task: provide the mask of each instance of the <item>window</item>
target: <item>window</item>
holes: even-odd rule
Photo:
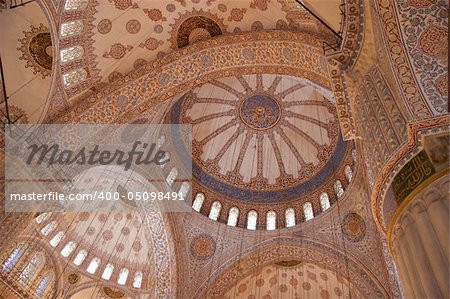
[[[75,258],[73,262],[74,264],[78,266],[82,264],[87,255],[87,252],[84,250],[80,250],[76,257]]]
[[[172,168],[166,179],[167,184],[171,187],[172,187],[178,175],[178,171],[176,167]]]
[[[181,186],[178,193],[182,195],[181,196],[184,200],[189,192],[190,188],[190,184],[187,182],[183,182],[181,185]]]
[[[274,211],[268,211],[266,215],[266,229],[269,230],[275,230],[276,228],[276,212]]]
[[[285,217],[286,227],[292,227],[296,225],[295,214],[295,212],[293,208],[288,208],[285,212]]]
[[[66,88],[71,87],[80,83],[87,79],[87,73],[85,69],[78,69],[73,71],[72,71],[63,75],[63,82]]]
[[[78,10],[87,8],[88,0],[66,0],[64,8],[66,10]]]
[[[337,196],[338,197],[342,197],[344,193],[344,190],[342,184],[339,180],[337,180],[334,185],[335,192]]]
[[[128,276],[129,270],[125,268],[122,268],[119,273],[119,277],[118,278],[117,283],[121,285],[125,285]]]
[[[357,157],[356,149],[353,149],[352,152],[352,157],[354,162],[356,163]]]
[[[105,268],[101,277],[102,279],[109,280],[111,277],[114,270],[114,265],[112,263],[108,263]]]
[[[99,266],[100,264],[100,259],[96,257],[92,259],[86,271],[91,274],[94,274]]]
[[[42,262],[42,256],[40,253],[36,253],[27,265],[22,272],[19,277],[19,281],[23,284],[26,285],[31,281],[35,274],[39,266]]]
[[[61,255],[65,257],[67,257],[73,252],[76,247],[76,243],[73,241],[68,242],[65,246],[61,251]]]
[[[166,152],[162,159],[159,161],[168,161],[170,160],[170,156],[168,152]],[[160,164],[160,168],[163,169],[164,169],[164,168],[168,162]]]
[[[22,244],[17,247],[14,250],[4,262],[2,266],[3,270],[3,271],[7,272],[11,270],[15,265],[21,256],[24,251],[24,245]]]
[[[197,193],[194,200],[192,207],[195,211],[200,212],[202,206],[205,198],[203,193]]]
[[[64,37],[79,34],[82,32],[84,25],[83,27],[83,22],[80,20],[75,20],[77,21],[72,21],[64,23],[61,26],[61,36]]]
[[[320,203],[322,211],[325,211],[330,208],[330,204],[329,197],[327,193],[322,193],[320,196]]]
[[[41,233],[45,236],[46,236],[51,232],[57,227],[57,223],[56,221],[52,221],[52,222],[46,225],[41,231]]]
[[[158,150],[165,142],[165,137],[166,136],[162,135],[157,139],[156,143]]]
[[[56,247],[60,242],[64,236],[64,232],[62,231],[58,232],[50,241],[50,245],[53,247]]]
[[[220,202],[218,201],[216,201],[212,203],[211,209],[209,214],[209,218],[215,221],[217,220],[220,214],[221,208],[222,206]]]
[[[134,278],[133,283],[133,287],[136,288],[141,288],[142,280],[142,276],[143,276],[142,272],[136,272]]]
[[[229,209],[227,224],[227,225],[232,226],[236,226],[238,221],[239,211],[240,210],[236,207],[233,207]]]
[[[35,293],[37,295],[35,296],[41,297],[43,296],[47,288],[50,281],[50,279],[49,275],[45,275],[41,280]]]
[[[353,173],[351,167],[348,165],[346,165],[344,169],[345,175],[349,183],[350,182],[352,181]]]
[[[257,221],[257,212],[253,210],[252,210],[248,212],[247,217],[247,229],[251,230],[255,230],[256,229]]]
[[[60,52],[61,61],[64,62],[68,62],[73,60],[78,59],[84,54],[84,51],[82,47],[78,45],[69,48],[63,49]]]
[[[39,224],[45,221],[50,217],[52,213],[48,213],[46,212],[44,213],[43,213],[39,215],[35,218],[35,222],[38,224]]]
[[[304,215],[305,219],[305,221],[308,221],[314,218],[313,208],[311,203],[310,202],[306,202],[303,206]]]

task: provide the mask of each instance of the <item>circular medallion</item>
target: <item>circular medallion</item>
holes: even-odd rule
[[[362,217],[359,215],[355,213],[350,213],[345,216],[343,220],[342,227],[343,232],[347,239],[353,242],[357,242],[362,240],[364,238],[366,230],[366,225]]]
[[[204,260],[208,259],[213,255],[215,250],[216,244],[212,237],[206,234],[202,234],[193,238],[190,245],[190,251],[193,256],[200,260]]]
[[[240,112],[240,116],[243,122],[249,127],[256,130],[264,130],[270,128],[276,124],[280,118],[281,114],[281,110],[279,105],[277,101],[270,97],[266,95],[254,95],[247,98],[241,103]]]

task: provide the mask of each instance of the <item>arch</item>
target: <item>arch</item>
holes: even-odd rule
[[[195,211],[200,212],[202,206],[205,199],[205,197],[203,193],[197,193],[194,200],[192,207]]]
[[[135,273],[132,286],[135,288],[141,288],[143,273],[140,271],[139,271]]]
[[[46,236],[54,230],[58,225],[56,221],[53,221],[49,223],[41,230],[41,233],[45,236]]]
[[[4,262],[2,266],[3,271],[8,272],[13,268],[20,258],[23,253],[25,249],[25,245],[21,244],[15,248]]]
[[[84,27],[83,22],[82,20],[76,20],[74,21],[66,22],[61,25],[60,34],[62,37],[66,37],[80,34],[83,30]]]
[[[336,182],[334,184],[334,189],[337,197],[339,198],[343,196],[344,194],[344,189],[340,180],[336,180]]]
[[[314,218],[314,216],[313,207],[311,202],[307,202],[303,205],[303,209],[305,221],[308,221]]]
[[[37,273],[40,266],[44,264],[44,257],[42,253],[38,252],[39,253],[35,253],[31,259],[23,270],[19,277],[19,281],[24,285],[28,285],[33,278],[34,278]]]
[[[82,57],[84,53],[84,50],[82,46],[78,45],[75,46],[63,49],[60,52],[60,58],[62,63],[66,63],[71,61],[74,60],[78,59]]]
[[[257,219],[258,215],[256,211],[254,210],[252,210],[248,212],[247,217],[247,229],[252,230],[256,230],[257,223]]]
[[[227,224],[227,225],[232,226],[236,226],[238,221],[239,213],[239,209],[237,207],[233,207],[229,209]]]
[[[46,221],[52,214],[51,212],[45,212],[40,214],[35,218],[35,222],[38,224],[40,224]]]
[[[287,208],[285,212],[285,219],[286,227],[292,227],[296,225],[295,212],[296,211],[292,208]]]
[[[266,229],[269,230],[275,230],[276,228],[276,222],[277,216],[275,211],[271,210],[266,213]]]
[[[46,292],[52,279],[53,279],[53,274],[51,273],[46,273],[41,279],[35,292],[35,295],[38,297],[43,297],[43,296]]]
[[[49,241],[51,242],[49,242],[52,247],[56,247],[60,242],[64,236],[65,235],[64,231],[60,231]]]
[[[76,85],[86,80],[88,75],[87,74],[86,70],[81,68],[82,69],[77,69],[73,71],[63,74],[62,78],[65,88],[68,88]]]
[[[66,0],[64,7],[64,10],[81,10],[86,8],[89,2],[89,0]]]
[[[222,204],[218,201],[214,201],[211,206],[210,212],[208,217],[212,220],[217,221],[218,217],[219,217],[222,206]]]
[[[186,198],[186,197],[190,190],[191,186],[188,182],[183,182],[181,185],[178,193],[183,199]]]
[[[329,209],[331,205],[330,204],[329,195],[325,192],[320,195],[319,199],[322,211],[325,211]]]
[[[172,187],[178,175],[178,169],[175,167],[173,167],[169,173],[166,178],[166,181],[169,186]]]

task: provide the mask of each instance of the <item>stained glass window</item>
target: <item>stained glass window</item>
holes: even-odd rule
[[[49,275],[45,275],[41,280],[35,293],[38,297],[42,297],[44,294],[49,284],[50,280],[50,279]]]
[[[351,182],[353,177],[353,173],[351,167],[348,165],[346,165],[344,170],[346,178],[347,178],[348,182]]]
[[[108,263],[105,268],[101,277],[102,279],[109,280],[111,277],[114,270],[114,265],[112,263]]]
[[[266,229],[269,230],[275,230],[276,228],[276,212],[274,211],[268,211],[266,215]]]
[[[55,221],[53,221],[51,222],[44,227],[41,231],[41,233],[45,236],[46,236],[51,232],[57,227],[57,222]]]
[[[240,210],[236,207],[231,207],[233,208],[230,208],[228,216],[227,225],[232,226],[236,226],[238,221],[239,211]]]
[[[304,216],[306,221],[308,221],[314,218],[313,208],[311,203],[310,202],[306,202],[303,206]]]
[[[99,266],[100,264],[100,259],[97,257],[96,257],[92,259],[86,271],[91,274],[94,274]]]
[[[178,193],[182,196],[183,199],[185,199],[190,189],[190,184],[187,182],[183,182],[181,185],[181,186]]]
[[[87,255],[87,252],[84,250],[80,250],[74,260],[73,263],[78,266],[82,264]]]
[[[17,247],[14,250],[4,262],[2,266],[3,270],[3,271],[7,272],[11,270],[15,265],[21,256],[24,251],[24,245],[22,244]]]
[[[177,168],[172,168],[166,179],[167,184],[170,186],[172,186],[176,179],[178,175],[178,171]]]
[[[87,73],[85,69],[79,69],[72,71],[63,75],[63,81],[66,88],[76,85],[84,81],[87,77]]]
[[[136,288],[141,288],[142,280],[142,276],[143,276],[142,272],[138,271],[137,273],[136,271],[133,282],[133,287]]]
[[[77,10],[84,9],[86,8],[89,1],[87,0],[66,0],[64,8],[66,10]]]
[[[329,197],[327,193],[322,193],[320,196],[320,202],[322,211],[326,211],[329,207],[330,209],[330,204]]]
[[[209,214],[209,218],[212,220],[216,221],[218,218],[219,217],[222,206],[220,202],[218,201],[216,201],[212,203],[211,209]]]
[[[64,37],[79,34],[82,32],[84,26],[82,20],[74,20],[76,21],[72,21],[64,23],[61,26],[61,36]]]
[[[64,232],[62,231],[58,232],[50,241],[50,245],[53,247],[56,247],[60,242],[64,236]]]
[[[19,281],[24,285],[28,284],[35,274],[37,270],[39,265],[42,261],[42,256],[40,253],[36,253],[27,265],[22,272],[19,277]]]
[[[289,208],[285,211],[285,215],[286,227],[292,227],[296,225],[295,214],[295,212],[293,208]]]
[[[248,212],[247,217],[247,229],[251,230],[255,230],[256,228],[257,220],[257,216],[258,216],[256,211],[252,210]]]
[[[82,57],[84,53],[83,47],[82,47],[78,45],[69,48],[63,49],[60,51],[61,61],[64,62],[68,62],[73,60],[78,59]]]
[[[334,185],[335,192],[337,196],[338,197],[342,197],[344,193],[344,190],[342,184],[339,180],[337,180]]]
[[[61,251],[61,255],[65,257],[67,257],[73,252],[76,247],[76,243],[73,241],[68,242],[65,246]]]
[[[202,206],[205,198],[203,193],[197,193],[194,200],[192,207],[195,211],[200,212]]]
[[[118,278],[117,283],[121,285],[125,285],[128,276],[129,270],[125,268],[122,268],[119,273],[119,277]]]

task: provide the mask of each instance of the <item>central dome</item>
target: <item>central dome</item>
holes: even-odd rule
[[[269,128],[276,124],[280,118],[281,114],[279,105],[276,100],[266,95],[252,95],[244,100],[241,104],[240,109],[240,117],[243,122],[249,127],[256,130],[264,130]]]
[[[193,160],[192,168],[194,179],[198,181],[204,189],[224,197],[243,202],[264,203],[288,201],[304,197],[319,189],[336,171],[346,152],[346,144],[339,133],[338,122],[334,105],[320,88],[305,79],[287,76],[263,74],[221,78],[201,85],[180,99],[172,108],[170,114],[170,122],[177,123],[191,124],[193,132],[192,154]]]

